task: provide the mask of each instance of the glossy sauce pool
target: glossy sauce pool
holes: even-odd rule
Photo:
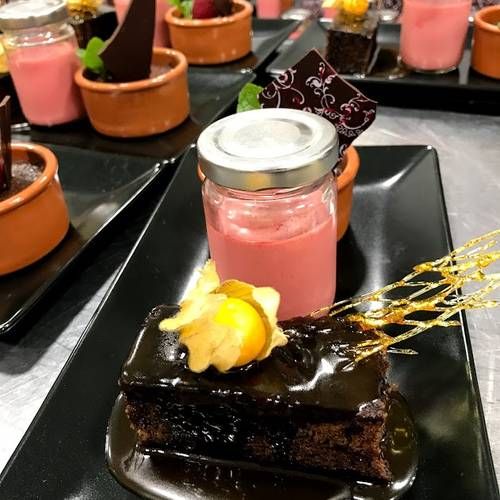
[[[349,500],[394,500],[400,498],[412,485],[416,475],[418,461],[416,436],[414,423],[406,403],[402,397],[395,393],[391,405],[387,422],[386,453],[394,478],[388,485],[334,475],[316,474],[299,470],[285,470],[238,462],[220,461],[186,455],[168,456],[150,455],[136,445],[136,437],[125,414],[124,398],[120,395],[114,406],[110,420],[106,440],[106,459],[111,472],[121,485],[147,498],[156,498],[172,500],[202,498],[208,500],[220,499],[239,500],[243,498],[265,500],[284,498],[288,500],[323,500],[330,499]]]

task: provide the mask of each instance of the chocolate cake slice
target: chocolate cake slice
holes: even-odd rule
[[[123,368],[119,384],[126,398],[126,412],[141,446],[150,452],[199,455],[208,457],[314,470],[323,472],[344,471],[367,478],[388,481],[392,477],[384,452],[385,424],[389,407],[391,388],[386,379],[388,365],[385,353],[374,355],[352,366],[353,345],[360,340],[374,338],[375,332],[362,330],[342,319],[332,318],[290,320],[280,324],[289,338],[288,345],[274,349],[267,359],[223,375],[212,368],[198,375],[187,368],[187,352],[178,342],[178,335],[174,332],[162,332],[157,328],[160,321],[176,312],[177,308],[162,305],[151,312]]]
[[[376,12],[368,11],[363,18],[354,21],[350,19],[339,16],[333,20],[327,32],[326,60],[334,67],[336,71],[342,74],[351,74],[355,73],[364,74],[368,74],[373,61],[377,46],[377,40],[378,16]]]

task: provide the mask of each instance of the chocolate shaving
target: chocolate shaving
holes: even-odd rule
[[[320,54],[317,50],[312,50],[301,61],[274,80],[259,94],[258,98],[263,108],[291,108],[311,112],[327,119],[335,126],[339,136],[339,152],[341,157],[354,139],[363,133],[373,122],[375,118],[377,103],[363,95],[359,90],[341,78],[333,68]]]
[[[12,163],[11,140],[11,111],[10,96],[6,96],[0,103],[0,134],[1,146],[0,169],[0,192],[10,189],[12,177]]]
[[[149,78],[151,69],[152,53],[155,23],[156,7],[155,0],[132,0],[127,13],[123,22],[117,29],[100,54],[107,72],[111,77],[111,82],[131,82]]]

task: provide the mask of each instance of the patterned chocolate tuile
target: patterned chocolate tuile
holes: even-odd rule
[[[11,113],[10,96],[6,96],[0,103],[0,134],[1,146],[0,169],[0,192],[8,190],[11,184],[12,172],[11,140]]]
[[[356,88],[341,78],[333,68],[320,54],[317,50],[312,50],[301,61],[271,82],[259,95],[259,101],[263,108],[291,108],[311,112],[327,119],[335,126],[339,135],[340,150],[340,157],[354,140],[366,130],[375,120],[377,103],[364,95]]]

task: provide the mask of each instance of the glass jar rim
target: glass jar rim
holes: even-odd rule
[[[271,199],[279,200],[294,196],[308,194],[314,191],[323,185],[328,178],[335,179],[332,170],[321,177],[309,183],[304,185],[286,188],[268,188],[256,191],[251,191],[240,189],[227,187],[219,184],[206,177],[203,183],[203,187],[210,185],[214,187],[218,190],[223,190],[224,194],[230,194],[232,198],[237,198],[243,200],[267,201]]]
[[[292,188],[307,185],[322,177],[332,169],[338,161],[339,141],[337,132],[333,124],[324,118],[313,113],[300,110],[284,108],[267,108],[238,113],[219,120],[205,129],[200,136],[197,143],[200,168],[203,174],[217,184],[225,187],[249,191],[277,188]]]

